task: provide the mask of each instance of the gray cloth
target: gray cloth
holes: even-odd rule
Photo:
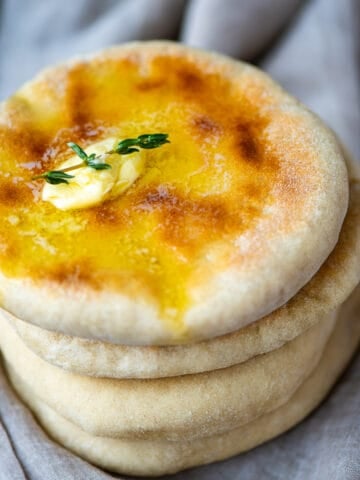
[[[359,70],[360,2],[356,0],[212,0],[76,0],[0,0],[0,98],[5,98],[42,67],[78,54],[128,40],[159,38],[176,39],[195,46],[221,51],[230,55],[258,63],[286,88],[320,115],[337,133],[350,152],[360,159],[360,87]],[[360,358],[357,358],[325,403],[304,422],[286,434],[250,452],[226,461],[178,474],[171,479],[288,480],[360,480]],[[11,391],[4,374],[0,371],[0,480],[103,480],[116,477],[95,468],[51,441],[37,425],[32,416]]]

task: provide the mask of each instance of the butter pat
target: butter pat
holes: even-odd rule
[[[86,148],[88,154],[94,153],[100,156],[100,161],[111,165],[112,169],[102,170],[96,170],[85,165],[81,168],[68,172],[75,177],[68,180],[69,184],[63,184],[53,185],[45,182],[42,192],[42,200],[52,203],[55,207],[61,210],[67,210],[87,208],[100,204],[104,201],[118,196],[129,188],[142,173],[145,167],[145,159],[143,151],[135,152],[127,155],[111,154],[103,153],[112,150],[119,141],[117,138],[108,138],[108,139],[98,142]],[[77,156],[73,155],[54,169],[61,170],[81,163],[81,159]]]

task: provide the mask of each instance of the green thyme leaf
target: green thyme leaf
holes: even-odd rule
[[[88,166],[96,170],[100,170],[111,169],[112,167],[110,164],[99,162],[95,159],[96,160],[88,160],[85,162],[87,166]]]
[[[88,160],[88,156],[84,150],[77,144],[73,142],[68,142],[67,145],[84,161]]]
[[[157,148],[166,143],[170,143],[168,139],[168,134],[159,133],[157,134],[145,134],[141,135],[136,138],[127,139],[120,141],[115,149],[115,152],[124,155],[132,153],[140,150],[132,147],[139,147],[145,149],[152,149]]]
[[[111,169],[111,165],[100,161],[100,157],[98,155],[97,157],[95,153],[91,153],[84,161],[85,164],[91,168],[92,168],[96,170],[100,170]]]
[[[150,149],[157,148],[162,145],[166,143],[170,143],[168,139],[168,134],[165,134],[159,133],[157,134],[145,134],[141,135],[137,138],[138,142],[137,145],[144,149]]]
[[[63,183],[68,185],[68,179],[74,178],[74,176],[61,171],[53,170],[55,171],[49,171],[37,176],[33,177],[33,179],[38,179],[43,178],[47,183],[55,185]]]
[[[123,155],[133,153],[140,150],[134,148],[130,148],[137,144],[137,139],[134,139],[131,138],[120,141],[115,149],[115,153],[117,153]]]

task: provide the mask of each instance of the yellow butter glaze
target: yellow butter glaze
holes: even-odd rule
[[[144,299],[159,309],[164,320],[181,333],[183,312],[192,304],[192,288],[233,261],[241,261],[234,246],[234,239],[256,225],[265,207],[273,202],[272,186],[282,182],[278,161],[266,138],[267,116],[261,112],[260,92],[244,92],[219,73],[208,72],[191,61],[177,56],[156,56],[147,60],[132,54],[121,58],[96,59],[66,68],[60,68],[22,89],[6,103],[0,122],[0,257],[2,272],[11,277],[28,277],[35,281],[51,283],[72,292],[83,288],[113,290],[140,300]],[[42,181],[32,181],[32,176],[54,167],[72,155],[65,142],[73,141],[85,147],[110,136],[122,138],[157,132],[168,133],[171,143],[158,149],[146,152],[146,166],[141,176],[123,195],[92,208],[70,211],[61,211],[41,200]],[[283,187],[282,194],[294,200],[296,191]]]

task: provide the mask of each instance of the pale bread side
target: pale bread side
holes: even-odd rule
[[[294,426],[310,413],[325,397],[349,361],[357,347],[360,339],[359,304],[359,296],[360,292],[358,288],[340,310],[337,323],[318,365],[311,374],[288,401],[277,409],[259,417],[255,420],[221,435],[194,440],[171,442],[151,440],[138,440],[103,438],[94,436],[86,432],[51,409],[34,394],[31,388],[13,378],[15,387],[19,394],[34,412],[40,423],[52,438],[86,460],[105,469],[123,474],[145,476],[154,476],[173,473],[185,469],[225,459],[253,448],[279,435]]]
[[[51,365],[41,359],[25,346],[14,330],[4,320],[0,319],[2,333],[0,346],[6,361],[23,382],[30,385],[35,394],[56,411],[88,432],[97,436],[125,438],[160,438],[179,441],[185,436],[189,439],[215,435],[244,424],[284,404],[309,375],[318,363],[335,323],[335,311],[319,319],[313,327],[278,349],[231,367],[204,373],[157,379],[110,379],[81,376]]]

